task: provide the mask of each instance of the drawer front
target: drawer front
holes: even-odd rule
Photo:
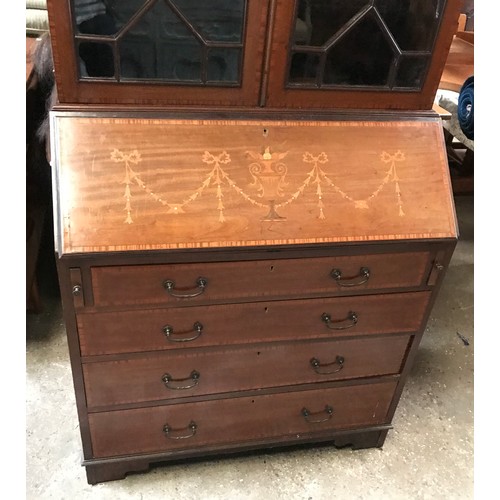
[[[280,301],[210,306],[177,307],[134,311],[79,314],[77,318],[82,356],[211,346],[252,343],[307,338],[332,338],[349,335],[362,335],[388,333],[413,333],[419,331],[430,297],[430,292],[410,292],[399,294],[373,295],[287,301]]]
[[[95,307],[106,307],[126,305],[137,306],[146,304],[163,305],[188,304],[202,302],[242,300],[262,300],[269,297],[302,297],[308,294],[320,294],[337,295],[361,293],[367,290],[379,290],[421,286],[430,258],[430,252],[416,252],[412,253],[364,255],[320,258],[185,264],[103,267],[95,267],[91,269]]]
[[[89,423],[94,457],[98,458],[140,453],[168,452],[183,449],[230,445],[255,441],[298,439],[338,430],[385,424],[388,410],[397,382],[385,382],[372,384],[255,396],[127,410],[89,414]]]
[[[388,337],[318,342],[299,342],[269,345],[255,345],[243,348],[230,348],[204,351],[194,350],[185,351],[180,355],[174,352],[167,352],[125,360],[84,363],[83,368],[88,408],[97,409],[112,405],[171,399],[265,388],[394,374],[399,373],[411,338],[405,335]]]

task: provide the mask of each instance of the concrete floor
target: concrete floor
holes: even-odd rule
[[[473,422],[474,384],[473,365],[474,344],[473,333],[474,200],[472,196],[456,196],[456,204],[461,236],[429,323],[417,357],[383,449],[358,450],[312,447],[307,449],[258,454],[164,466],[142,474],[129,475],[126,479],[92,486],[87,484],[84,469],[81,465],[80,440],[65,333],[59,298],[49,291],[44,297],[45,312],[39,315],[27,314],[26,357],[27,376],[26,381],[26,499],[34,499],[190,499],[293,499],[318,500],[335,498],[356,499],[470,499],[474,497]],[[456,333],[468,339],[468,346]]]

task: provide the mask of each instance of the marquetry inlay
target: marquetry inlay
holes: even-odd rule
[[[234,246],[351,241],[456,237],[456,228],[450,193],[450,184],[439,121],[334,122],[191,120],[56,117],[55,124],[58,129],[58,168],[65,195],[61,202],[61,241],[65,252],[85,252],[89,251]]]

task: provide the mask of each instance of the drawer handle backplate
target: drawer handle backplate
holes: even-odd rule
[[[183,439],[187,439],[193,437],[196,433],[197,428],[197,424],[193,421],[191,421],[186,428],[176,429],[171,428],[168,423],[164,425],[163,430],[164,433],[167,438],[176,440]],[[184,431],[185,429],[189,429],[191,432],[190,434],[186,434],[174,435],[173,433]]]
[[[333,374],[338,372],[343,369],[345,360],[343,356],[336,356],[336,360],[330,363],[321,364],[320,360],[316,358],[311,358],[310,363],[315,372],[322,375]],[[326,368],[330,367],[335,365],[339,365],[336,369],[332,371],[322,371]]]
[[[200,377],[200,373],[195,370],[193,370],[189,376],[185,378],[178,379],[174,379],[169,373],[165,373],[162,377],[163,382],[167,388],[175,390],[180,390],[189,389],[194,387],[198,385]],[[185,385],[178,385],[179,382],[184,382],[188,380],[192,380],[192,383]]]
[[[358,317],[356,312],[350,311],[345,319],[337,320],[332,320],[331,316],[327,313],[322,313],[321,319],[326,325],[329,329],[336,330],[343,330],[354,327],[358,321]],[[344,323],[349,322],[346,324],[340,325],[340,323]]]
[[[302,410],[302,414],[307,423],[320,423],[325,422],[331,419],[333,415],[333,408],[327,404],[324,409],[318,412],[312,413],[305,407]],[[311,417],[322,414],[326,412],[326,418],[316,419]]]
[[[333,269],[330,274],[330,275],[336,282],[338,286],[345,287],[349,287],[358,286],[367,282],[370,277],[370,270],[366,267],[361,267],[358,275],[346,277],[342,277],[342,272],[338,269]]]
[[[195,292],[189,293],[178,293],[175,288],[175,281],[168,279],[163,282],[163,285],[168,294],[177,298],[193,298],[198,296],[202,294],[205,290],[208,283],[207,278],[199,277],[196,281],[196,288],[199,289]],[[192,290],[192,288],[178,288],[178,290],[182,292]]]
[[[198,338],[201,334],[203,329],[203,325],[198,321],[193,324],[193,331],[197,332],[194,336],[174,338],[173,335],[183,335],[190,334],[192,331],[175,332],[173,327],[169,325],[165,325],[163,328],[163,331],[168,341],[173,342],[187,342],[192,341]]]

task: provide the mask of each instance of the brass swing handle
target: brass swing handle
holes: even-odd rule
[[[163,331],[168,341],[173,342],[185,342],[192,341],[198,338],[201,334],[203,329],[203,325],[198,321],[193,324],[193,329],[196,333],[194,336],[174,338],[173,335],[186,335],[191,333],[191,331],[174,332],[174,328],[170,325],[166,325],[163,327]]]
[[[366,283],[370,277],[370,270],[366,267],[361,267],[358,275],[346,277],[342,277],[342,272],[338,269],[333,269],[330,274],[330,275],[336,282],[338,286],[343,287],[351,287],[360,285]]]
[[[176,289],[175,281],[168,279],[163,282],[163,286],[169,295],[178,298],[192,298],[196,297],[200,295],[204,292],[208,282],[207,278],[199,277],[196,281],[196,288],[198,288],[197,292],[187,293],[177,293]],[[181,292],[192,290],[192,288],[187,287],[183,288],[177,288]]]
[[[189,376],[185,378],[175,379],[168,373],[166,373],[162,376],[162,380],[166,387],[170,389],[176,390],[180,390],[189,389],[194,387],[198,385],[200,377],[200,373],[195,370],[193,370]],[[178,384],[189,380],[193,382],[186,385],[180,385]]]
[[[322,313],[321,319],[326,325],[329,329],[336,330],[343,330],[354,327],[358,321],[358,317],[356,312],[350,311],[345,319],[338,320],[332,320],[331,316],[327,313]],[[348,324],[340,325],[338,324],[348,322]]]
[[[333,415],[333,408],[326,404],[325,409],[318,412],[311,413],[308,409],[304,407],[301,412],[305,420],[309,423],[320,423],[325,422],[331,419]],[[316,419],[315,420],[314,416],[323,414],[324,413],[327,415],[326,418]]]
[[[197,424],[193,421],[191,421],[186,428],[176,429],[171,428],[168,423],[164,425],[163,430],[164,433],[167,438],[176,440],[183,439],[187,439],[193,437],[196,433],[197,428]],[[179,433],[185,430],[190,430],[190,434],[182,434],[176,435],[173,433]]]
[[[338,372],[343,369],[345,360],[343,356],[336,356],[335,361],[330,363],[321,364],[320,360],[316,358],[311,358],[310,363],[315,372],[322,375],[325,374],[333,374]],[[339,365],[336,369],[332,371],[323,371],[321,370],[330,367],[335,365]]]

